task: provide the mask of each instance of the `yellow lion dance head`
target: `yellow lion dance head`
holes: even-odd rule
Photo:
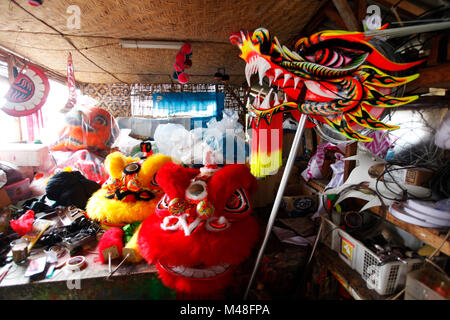
[[[119,152],[113,152],[106,157],[105,162],[105,167],[110,176],[108,180],[103,184],[102,188],[95,192],[89,200],[86,207],[86,215],[91,219],[100,222],[105,226],[121,226],[135,222],[142,221],[152,213],[163,194],[162,190],[155,181],[155,176],[159,169],[167,162],[171,161],[171,158],[162,154],[156,154],[143,159],[128,157]]]

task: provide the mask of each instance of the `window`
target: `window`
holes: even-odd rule
[[[204,84],[197,84],[179,85],[165,84],[155,85],[137,84],[131,86],[131,112],[132,116],[140,116],[156,118],[163,118],[175,116],[204,117],[208,117],[215,116],[223,110],[225,95],[216,89],[216,85]]]

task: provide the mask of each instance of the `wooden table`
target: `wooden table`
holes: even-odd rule
[[[33,279],[24,276],[28,263],[24,265],[18,265],[13,262],[11,268],[6,276],[0,284],[0,299],[162,299],[166,300],[175,298],[174,291],[164,286],[158,278],[156,267],[144,261],[136,264],[126,262],[107,280],[109,273],[108,264],[101,264],[98,260],[98,255],[95,250],[97,243],[93,243],[90,249],[82,251],[76,254],[86,257],[86,265],[81,271],[71,271],[65,266],[54,271],[53,276],[47,279],[42,277],[38,279]],[[36,259],[45,255],[42,249],[33,249],[28,260]],[[71,256],[67,253],[57,260],[59,262],[68,260]],[[112,270],[120,263],[120,259],[112,261]]]

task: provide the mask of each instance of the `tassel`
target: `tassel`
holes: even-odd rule
[[[251,168],[251,173],[256,177],[261,178],[275,173],[282,166],[282,150],[283,128],[283,117],[282,113],[273,115],[270,125],[262,118],[257,127],[255,119],[252,122],[252,148],[250,164]]]

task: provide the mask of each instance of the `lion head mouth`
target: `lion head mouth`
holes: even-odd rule
[[[158,261],[159,266],[168,272],[176,276],[182,276],[180,277],[190,278],[198,280],[202,279],[209,280],[219,277],[227,273],[232,269],[231,264],[227,263],[223,263],[211,266],[206,267],[206,266],[197,265],[196,267],[187,267],[182,265],[176,266],[169,266],[165,265]]]

